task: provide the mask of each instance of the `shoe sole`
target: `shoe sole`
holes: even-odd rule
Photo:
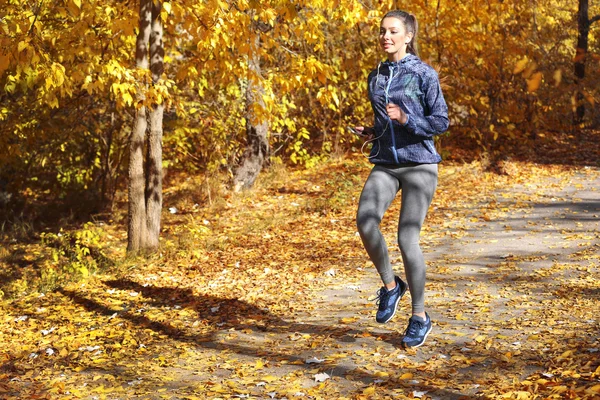
[[[404,289],[398,298],[394,306],[394,310],[391,316],[387,319],[383,321],[379,321],[375,320],[379,323],[383,324],[389,322],[395,315],[397,311],[398,305],[400,301],[406,292],[407,288],[407,286],[405,283],[403,287]]]
[[[410,346],[405,343],[404,342],[404,347],[407,348],[417,348],[423,345],[425,342],[429,334],[432,330],[433,324],[432,325],[428,331],[426,333],[423,339],[420,343],[416,345]]]

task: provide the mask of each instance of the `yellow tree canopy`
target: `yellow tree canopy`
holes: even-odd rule
[[[315,1],[283,1],[217,0],[164,2],[161,16],[165,25],[165,75],[158,85],[148,85],[147,71],[137,71],[134,60],[138,5],[133,1],[40,0],[35,2],[0,0],[0,118],[2,122],[0,149],[8,166],[49,184],[76,185],[83,189],[106,179],[116,182],[125,163],[122,150],[129,134],[131,113],[138,92],[144,90],[146,104],[165,102],[165,165],[190,169],[230,169],[237,162],[245,144],[244,92],[250,79],[262,83],[265,107],[254,111],[268,121],[273,159],[310,165],[324,156],[350,148],[354,139],[344,131],[347,124],[371,124],[370,106],[366,97],[366,76],[382,57],[377,42],[378,25],[383,14],[398,5],[396,1],[321,0]],[[551,125],[569,120],[573,83],[572,66],[576,43],[575,5],[565,0],[542,0],[531,3],[498,0],[465,2],[417,0],[406,6],[419,20],[421,57],[439,69],[450,110],[452,136],[461,135],[489,149],[498,139],[523,137],[531,125]],[[597,97],[598,68],[586,76],[586,98],[593,103]],[[262,76],[251,76],[248,70],[248,56],[260,55]],[[591,63],[598,50],[597,27],[590,34]],[[598,6],[589,10],[596,16]]]

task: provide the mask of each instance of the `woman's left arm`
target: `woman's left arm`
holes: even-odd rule
[[[446,131],[449,125],[448,112],[448,108],[443,96],[437,73],[431,68],[423,77],[423,89],[425,104],[424,115],[408,114],[408,120],[404,127],[411,133],[417,136],[428,138],[438,135]]]

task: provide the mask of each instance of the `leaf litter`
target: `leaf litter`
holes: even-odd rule
[[[436,316],[436,326],[425,347],[405,351],[399,346],[410,301],[403,301],[395,322],[382,326],[373,322],[374,304],[369,299],[379,284],[355,233],[354,218],[357,197],[369,166],[362,160],[330,162],[326,174],[320,169],[293,171],[286,179],[264,183],[251,193],[227,197],[223,203],[202,209],[192,199],[174,205],[179,212],[166,214],[163,255],[142,261],[123,271],[94,275],[82,283],[73,283],[42,296],[35,292],[2,303],[0,339],[0,398],[94,398],[205,399],[230,398],[343,399],[423,398],[592,399],[600,396],[600,320],[600,273],[598,261],[599,235],[582,218],[573,231],[556,228],[576,214],[550,221],[533,218],[536,204],[554,204],[572,199],[564,190],[599,178],[596,170],[515,162],[517,173],[509,177],[485,172],[478,164],[442,164],[439,185],[422,238],[431,274],[428,285],[430,311]],[[503,234],[520,232],[525,228],[539,233],[529,235],[534,242],[549,236],[546,254],[520,252],[510,242],[496,261],[485,259],[486,265],[476,265]],[[125,244],[119,226],[112,226],[105,246],[116,249],[115,257],[123,257]],[[394,241],[395,217],[389,217],[382,227],[390,244]],[[330,185],[333,177],[350,185]],[[527,234],[519,237],[523,249],[527,247]],[[394,204],[388,215],[397,215],[399,204]],[[600,210],[579,210],[584,214],[600,214]]]

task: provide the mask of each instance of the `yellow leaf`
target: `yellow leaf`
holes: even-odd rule
[[[484,335],[480,335],[475,338],[476,343],[477,342],[480,343],[486,339],[486,336]]]
[[[559,358],[560,359],[564,359],[569,357],[573,355],[573,351],[572,350],[568,350],[564,352]]]
[[[80,10],[81,8],[81,0],[73,0],[73,2]]]
[[[594,96],[589,93],[590,92],[584,91],[583,90],[583,94],[586,100],[593,106],[595,105],[595,100]]]
[[[171,4],[168,2],[164,2],[163,4],[163,8],[169,15],[171,12]]]
[[[524,58],[516,63],[514,68],[513,70],[513,74],[518,74],[522,72],[526,67],[529,61],[527,57]]]
[[[588,389],[587,391],[596,393],[600,393],[600,384],[597,384],[593,386]]]
[[[465,336],[466,334],[461,332],[455,331],[447,331],[449,332],[444,332],[445,334],[457,336],[462,337],[460,336]]]
[[[400,379],[406,380],[411,379],[413,378],[413,374],[409,372],[407,372],[400,376]]]
[[[338,99],[337,93],[333,92],[332,93],[332,97],[334,101],[334,102],[339,109],[340,102],[339,97]]]
[[[26,41],[23,41],[19,42],[17,47],[18,51],[19,53],[28,47],[28,43]]]
[[[278,377],[272,375],[268,375],[263,377],[262,377],[261,381],[262,380],[268,383],[271,383],[279,379]]]
[[[554,72],[553,76],[555,83],[555,87],[558,87],[560,84],[562,80],[562,71],[563,70],[559,69]]]
[[[512,391],[502,395],[502,398],[514,399],[521,400],[525,400],[533,398],[531,393],[524,391]]]
[[[527,79],[527,88],[528,92],[534,92],[540,87],[543,75],[541,72],[536,72],[530,77],[532,78]]]
[[[455,316],[456,320],[466,320],[469,318],[464,317],[462,313],[459,313]]]
[[[375,393],[375,387],[373,386],[371,386],[363,390],[362,394],[365,395],[371,395]]]
[[[557,393],[562,393],[567,391],[569,389],[566,386],[562,385],[560,386],[556,386],[552,388],[552,392]]]
[[[133,103],[133,98],[130,94],[126,92],[125,94],[124,92],[122,97],[124,102],[129,106],[131,106]]]

